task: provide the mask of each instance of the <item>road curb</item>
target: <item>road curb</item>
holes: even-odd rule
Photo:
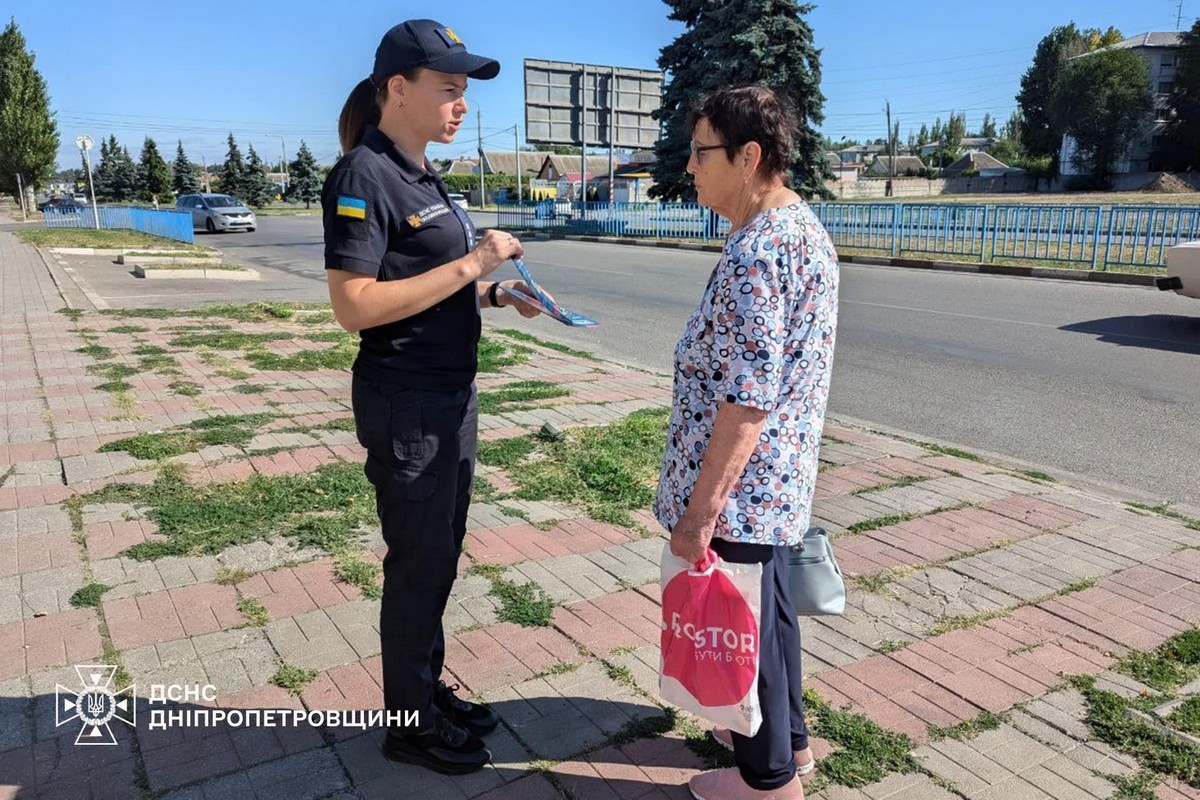
[[[1131,273],[1011,266],[1007,265],[877,256],[849,255],[838,256],[841,263],[1007,276],[1095,283],[1154,287],[1155,276]],[[507,230],[540,240],[563,240],[720,253],[723,249],[723,245],[678,242],[639,238],[547,233],[533,229],[512,228]]]

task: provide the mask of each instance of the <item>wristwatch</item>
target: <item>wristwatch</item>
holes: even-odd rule
[[[501,283],[500,281],[494,281],[490,287],[487,296],[491,307],[496,308],[505,307],[499,303],[497,293]]]

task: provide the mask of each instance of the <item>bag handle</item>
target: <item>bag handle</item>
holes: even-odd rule
[[[710,575],[720,561],[719,557],[711,547],[706,549],[705,556],[694,564],[689,571],[689,575],[698,576],[705,576]]]

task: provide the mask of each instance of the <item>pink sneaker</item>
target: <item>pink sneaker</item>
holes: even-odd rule
[[[798,776],[805,776],[813,772],[815,768],[815,763],[810,748],[800,751],[795,751],[795,758]],[[716,725],[711,731],[712,738],[731,752],[733,748],[732,734],[729,729]]]
[[[765,791],[752,789],[742,780],[738,768],[733,767],[696,774],[691,778],[688,785],[695,800],[804,800],[804,791],[798,777],[778,789]]]

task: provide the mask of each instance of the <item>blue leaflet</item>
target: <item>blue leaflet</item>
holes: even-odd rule
[[[576,312],[565,309],[544,292],[534,280],[527,267],[521,259],[513,259],[518,271],[525,283],[533,292],[535,296],[531,298],[520,291],[503,287],[504,291],[520,300],[534,306],[544,313],[569,326],[582,327],[590,327],[599,326],[598,322]]]

